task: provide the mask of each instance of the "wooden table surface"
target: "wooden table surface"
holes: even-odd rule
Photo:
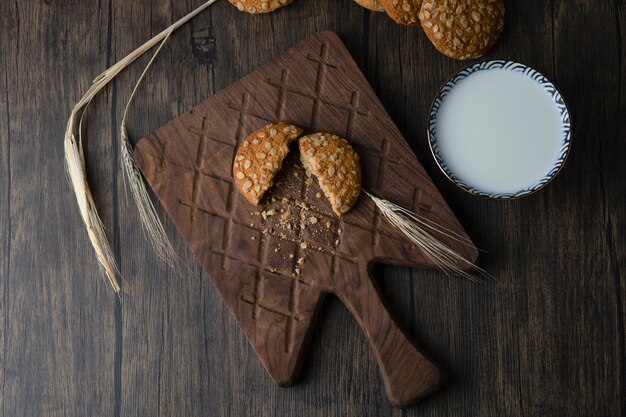
[[[287,389],[274,386],[223,302],[191,256],[169,220],[165,224],[175,246],[192,271],[180,278],[159,262],[144,239],[134,206],[127,204],[119,168],[118,127],[125,102],[148,57],[143,57],[92,103],[86,121],[88,174],[125,280],[123,292],[118,298],[100,275],[63,170],[63,133],[69,112],[96,75],[198,4],[201,0],[0,1],[0,416],[377,416],[626,416],[626,215],[626,147],[625,26],[626,6],[622,0],[507,1],[507,24],[501,40],[487,57],[517,60],[537,68],[555,82],[567,99],[574,122],[573,148],[564,170],[549,188],[527,198],[506,203],[471,197],[450,184],[436,168],[425,139],[427,111],[441,83],[466,64],[440,56],[419,29],[397,26],[384,15],[367,12],[348,0],[297,0],[294,5],[265,17],[244,15],[222,0],[174,35],[148,75],[131,110],[129,129],[136,140],[316,31],[329,29],[338,33],[434,181],[477,244],[486,251],[481,263],[498,280],[483,286],[435,272],[381,266],[377,271],[384,294],[410,332],[450,375],[449,387],[409,410],[396,410],[388,404],[375,360],[354,320],[336,299],[326,301],[300,383]]]

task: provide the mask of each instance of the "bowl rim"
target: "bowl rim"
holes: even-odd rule
[[[555,179],[562,170],[569,156],[572,143],[572,122],[571,113],[565,99],[555,84],[539,71],[526,64],[510,60],[484,60],[469,65],[456,72],[443,83],[434,98],[430,107],[427,131],[428,145],[435,162],[441,171],[451,182],[464,191],[472,195],[495,200],[513,200],[528,196],[544,188]],[[459,82],[476,72],[495,69],[506,70],[525,74],[542,87],[547,90],[559,110],[564,131],[561,141],[561,150],[551,170],[543,177],[528,188],[510,193],[491,193],[469,186],[455,176],[446,165],[437,149],[437,141],[435,131],[437,113],[449,91]]]

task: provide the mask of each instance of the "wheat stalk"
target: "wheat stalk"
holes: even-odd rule
[[[475,282],[481,282],[485,280],[469,273],[462,269],[475,269],[482,277],[491,278],[485,270],[475,265],[456,252],[432,234],[432,232],[444,236],[468,246],[473,246],[472,242],[465,237],[434,222],[428,220],[390,201],[379,198],[364,190],[365,194],[372,199],[385,218],[415,244],[433,263],[447,274],[454,273]]]
[[[95,205],[86,175],[85,163],[83,151],[83,140],[80,126],[85,110],[93,98],[115,78],[120,72],[154,46],[168,37],[176,30],[218,0],[209,0],[149,40],[95,78],[91,86],[73,108],[67,123],[64,140],[66,168],[71,186],[74,192],[87,233],[104,273],[112,286],[115,292],[120,292],[120,286],[117,278],[119,273],[113,252],[108,242],[107,236]],[[78,131],[78,140],[74,134]]]

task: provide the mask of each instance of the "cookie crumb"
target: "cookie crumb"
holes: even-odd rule
[[[314,225],[318,223],[318,219],[315,217],[311,217],[310,219],[310,223]]]
[[[300,247],[303,249],[307,249],[308,246],[306,242],[301,242]]]

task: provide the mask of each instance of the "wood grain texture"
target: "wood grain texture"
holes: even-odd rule
[[[94,48],[106,49],[106,33],[92,30],[91,14],[97,12],[97,5],[73,11],[71,5],[57,7],[41,2],[3,2],[3,9],[7,7],[2,39],[6,82],[1,95],[8,97],[2,123],[8,134],[1,147],[8,152],[1,168],[3,180],[9,182],[8,190],[2,189],[2,212],[6,214],[1,239],[8,249],[2,261],[7,270],[3,278],[4,295],[1,412],[6,416],[78,415],[113,414],[114,314],[116,301],[102,285],[97,272],[97,263],[90,256],[81,232],[71,226],[82,223],[78,212],[67,209],[71,199],[60,198],[68,192],[63,163],[63,147],[54,145],[63,136],[61,127],[72,102],[87,84],[74,82],[76,75],[86,81],[100,68],[107,65],[106,53],[91,58],[78,68],[75,63],[86,59],[85,51],[78,48],[64,48],[69,32],[58,32],[58,26],[72,25],[74,33]],[[97,189],[110,190],[96,195],[107,229],[111,230],[113,212],[111,203],[112,163],[89,171]],[[89,145],[89,151],[107,158],[111,126],[105,115],[87,127],[90,134],[107,132]],[[107,98],[103,96],[93,104],[107,106]],[[101,140],[109,136],[108,143]]]
[[[6,416],[6,403],[4,395],[6,360],[6,349],[7,343],[6,339],[8,320],[8,284],[10,264],[10,232],[11,226],[10,221],[9,202],[11,198],[10,162],[9,158],[10,152],[9,120],[8,73],[4,70],[0,83],[4,90],[4,94],[0,95],[0,120],[4,120],[0,129],[0,387],[3,387],[0,391],[0,411]],[[11,15],[7,13],[0,13],[0,25],[4,28],[11,20]],[[8,55],[0,54],[0,68],[9,68]],[[6,50],[9,46],[8,37],[2,36],[0,40],[0,50]],[[0,12],[5,11],[0,8]]]
[[[364,189],[403,206],[463,238],[468,238],[385,111],[339,38],[331,31],[314,34],[275,59],[156,130],[138,143],[136,150],[137,163],[196,257],[226,301],[271,377],[280,385],[292,385],[298,375],[321,303],[327,292],[338,296],[353,314],[371,344],[381,370],[389,398],[395,406],[406,407],[433,392],[441,385],[442,375],[422,355],[390,316],[369,273],[371,263],[376,262],[437,269],[437,265],[382,217],[372,200],[363,196],[351,211],[341,218],[336,217],[325,199],[317,197],[322,192],[316,181],[309,182],[295,152],[288,156],[272,187],[257,208],[250,205],[238,190],[232,175],[232,167],[237,150],[252,132],[273,121],[281,121],[305,128],[305,132],[328,132],[348,138],[360,156]],[[477,258],[476,249],[442,234],[436,236],[471,262]],[[277,219],[286,212],[298,220],[284,226]],[[260,211],[275,211],[275,217],[260,216]]]
[[[122,108],[147,56],[128,70],[92,104],[88,120],[87,158],[99,205],[126,277],[126,293],[118,300],[100,277],[62,170],[62,138],[67,115],[94,75],[201,2],[197,0],[0,1],[0,238],[1,316],[0,337],[0,412],[3,416],[176,416],[183,415],[416,416],[626,416],[625,336],[626,274],[623,162],[626,158],[624,2],[619,0],[508,1],[505,33],[487,58],[517,59],[539,69],[554,81],[567,99],[574,118],[574,143],[569,161],[554,183],[533,197],[507,203],[478,200],[458,190],[439,173],[430,155],[425,135],[428,106],[442,82],[465,64],[441,57],[417,30],[397,26],[382,14],[369,13],[347,0],[301,0],[269,16],[244,16],[223,0],[174,35],[147,78],[132,109],[130,128],[133,137],[140,138],[281,53],[317,30],[337,32],[426,170],[476,244],[487,251],[481,261],[499,281],[481,287],[431,271],[387,266],[374,269],[381,291],[402,323],[450,376],[450,386],[417,407],[401,411],[388,406],[374,355],[348,311],[335,298],[327,297],[315,329],[303,380],[287,390],[268,383],[267,375],[228,310],[168,221],[167,230],[192,272],[181,279],[162,266],[148,248],[133,207],[126,207],[114,144]]]

